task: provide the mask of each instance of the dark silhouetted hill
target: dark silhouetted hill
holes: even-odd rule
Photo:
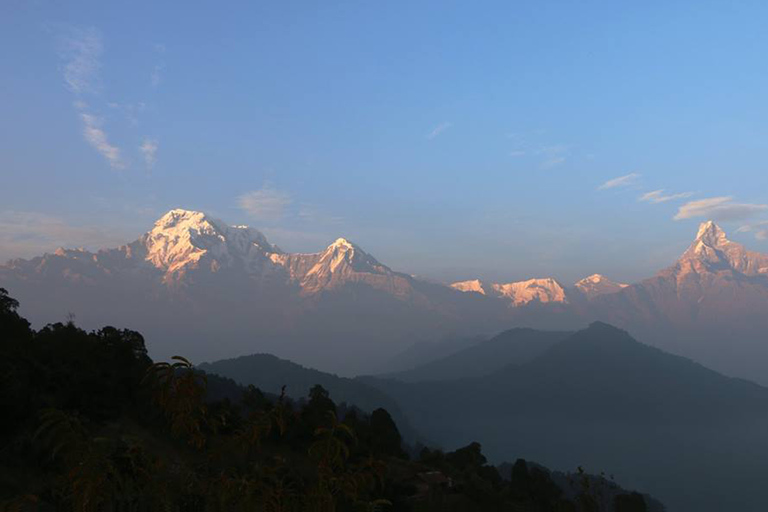
[[[313,386],[320,385],[328,391],[331,398],[338,403],[345,402],[369,413],[379,408],[383,408],[390,412],[407,440],[414,442],[418,440],[417,434],[410,428],[407,420],[401,412],[396,402],[379,389],[354,379],[347,378],[305,367],[269,354],[252,355],[200,364],[198,368],[203,371],[231,379],[243,386],[253,385],[265,392],[279,395],[284,385],[286,396],[296,399],[306,396]]]

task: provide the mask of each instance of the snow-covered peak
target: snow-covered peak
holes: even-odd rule
[[[177,208],[171,210],[158,219],[154,225],[154,229],[164,230],[173,229],[199,229],[212,226],[211,219],[207,217],[205,213],[201,212]]]
[[[347,250],[351,249],[355,249],[356,246],[345,238],[341,237],[333,242],[329,247],[329,249],[334,248],[338,248]]]
[[[565,290],[561,284],[552,278],[538,278],[524,281],[492,285],[493,289],[502,296],[510,299],[513,305],[517,306],[526,304],[532,301],[538,301],[542,303],[563,303],[567,302]]]
[[[478,279],[456,282],[450,285],[454,289],[464,292],[474,292],[493,297],[502,298],[509,301],[511,306],[521,306],[533,301],[544,303],[563,303],[567,302],[566,292],[563,286],[553,278],[540,278],[517,282],[503,283],[486,283]]]
[[[725,232],[716,224],[712,221],[708,221],[701,224],[696,237],[696,241],[711,247],[717,247],[729,244],[730,242],[727,238]]]
[[[716,271],[732,269],[749,275],[761,273],[761,269],[765,267],[768,262],[768,255],[747,251],[745,247],[728,239],[725,232],[714,222],[708,221],[700,225],[696,238],[680,259],[678,264],[686,273],[689,269],[698,272]]]
[[[577,289],[589,298],[592,298],[601,295],[617,292],[628,286],[627,284],[615,282],[600,274],[594,274],[577,282],[574,286]]]
[[[452,283],[450,286],[455,289],[464,292],[472,292],[479,293],[485,296],[486,292],[484,287],[484,283],[478,279],[473,279],[475,280],[470,280]]]
[[[209,257],[211,266],[215,270],[224,266],[228,266],[237,261],[244,263],[247,268],[250,261],[267,253],[280,253],[279,249],[269,243],[262,233],[247,226],[228,226],[223,222],[212,218],[202,212],[180,209],[175,209],[168,212],[155,222],[154,226],[141,240],[147,251],[146,258],[156,267],[170,273],[192,266],[197,266],[203,257]]]
[[[374,258],[361,249],[355,244],[344,238],[338,238],[321,253],[317,262],[308,274],[324,273],[328,272],[332,273],[343,270],[348,268],[356,272],[379,273],[389,272],[388,268],[381,264]]]
[[[365,283],[376,288],[385,289],[397,296],[408,296],[411,292],[410,284],[406,276],[396,273],[378,261],[355,244],[344,238],[339,238],[321,252],[306,254],[270,254],[271,261],[283,267],[288,273],[291,281],[298,283],[304,295],[312,295],[353,283]]]

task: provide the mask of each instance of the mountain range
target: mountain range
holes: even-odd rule
[[[176,209],[162,216],[145,235],[121,247],[96,251],[63,249],[28,260],[15,259],[0,267],[0,284],[20,299],[26,316],[36,324],[73,314],[82,326],[133,325],[145,332],[154,357],[164,358],[181,352],[199,361],[267,352],[325,370],[349,374],[387,370],[387,362],[413,345],[450,337],[456,339],[491,335],[516,326],[573,331],[599,319],[626,329],[642,341],[694,359],[722,372],[766,383],[768,312],[768,256],[752,252],[733,242],[712,221],[702,224],[693,243],[677,262],[655,276],[634,284],[619,283],[597,274],[566,286],[550,276],[517,282],[491,283],[475,279],[451,284],[434,283],[391,269],[351,241],[341,237],[317,254],[286,253],[253,228],[229,225],[200,212]]]

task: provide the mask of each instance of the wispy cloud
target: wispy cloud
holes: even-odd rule
[[[536,154],[544,156],[544,160],[540,164],[540,168],[545,169],[550,169],[566,162],[568,153],[570,150],[570,146],[561,144],[556,145],[548,145],[542,146],[536,150]]]
[[[708,198],[689,202],[679,207],[678,211],[674,218],[675,220],[679,220],[702,217],[714,220],[729,221],[742,220],[768,210],[768,205],[764,204],[750,204],[733,202],[733,196],[722,196],[718,197]]]
[[[150,76],[150,84],[154,87],[158,87],[162,80],[161,74],[165,66],[161,64],[158,64],[154,66]]]
[[[278,220],[283,217],[286,212],[287,207],[291,204],[292,200],[289,194],[275,189],[269,186],[265,186],[260,189],[245,193],[237,198],[237,205],[250,216],[257,220],[266,221],[273,221]]]
[[[604,190],[616,188],[627,187],[636,184],[641,175],[637,173],[631,173],[626,175],[611,179],[605,182],[598,187],[597,190]]]
[[[435,127],[427,134],[426,138],[430,140],[434,139],[453,126],[452,122],[442,122]]]
[[[154,65],[151,72],[150,77],[150,83],[153,87],[157,87],[161,84],[162,80],[162,74],[165,69],[165,62],[161,60]],[[165,54],[166,50],[165,45],[161,44],[154,44],[154,50],[156,54],[161,55]]]
[[[661,189],[649,192],[642,195],[638,198],[639,201],[648,202],[657,204],[690,197],[695,193],[691,192],[687,192],[671,194],[665,194],[665,189]]]
[[[125,242],[131,234],[119,232],[112,228],[106,229],[94,226],[81,226],[71,224],[61,218],[35,212],[11,211],[1,211],[0,216],[0,261],[5,261],[11,258],[36,256],[46,252],[50,252],[59,247],[84,247],[92,249],[117,246]]]
[[[99,88],[99,74],[101,67],[100,58],[103,52],[102,38],[98,30],[94,28],[83,28],[71,27],[66,30],[59,43],[59,55],[63,62],[63,76],[66,86],[75,96],[74,105],[83,124],[83,135],[87,143],[103,156],[113,169],[123,169],[127,166],[122,158],[120,149],[109,141],[109,138],[103,127],[103,119],[89,112],[89,106],[83,98],[84,95],[97,93]]]
[[[59,52],[60,56],[63,61],[63,74],[64,80],[69,90],[76,94],[95,92],[98,87],[98,76],[101,66],[100,59],[103,49],[100,32],[93,28],[70,28],[61,40]]]
[[[755,223],[746,225],[739,228],[736,232],[750,232],[754,233],[756,239],[761,240],[768,240],[768,221],[763,221]]]
[[[159,145],[156,140],[149,139],[145,139],[139,147],[139,151],[140,151],[144,159],[147,168],[152,169],[156,162],[156,156]]]
[[[511,157],[521,157],[525,156],[534,157],[538,157],[539,163],[539,168],[544,170],[551,169],[565,163],[574,156],[574,150],[575,146],[571,144],[560,144],[546,143],[541,140],[541,136],[545,134],[545,130],[538,129],[526,133],[518,132],[507,132],[503,136],[513,142],[513,149],[507,154]]]
[[[83,132],[85,140],[105,158],[113,169],[125,169],[125,164],[121,157],[120,149],[109,142],[107,135],[102,128],[102,120],[93,115],[81,111],[80,115],[84,125],[84,130]]]

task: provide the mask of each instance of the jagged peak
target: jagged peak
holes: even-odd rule
[[[472,280],[467,280],[453,283],[449,286],[452,288],[464,292],[475,292],[484,295],[486,294],[485,287],[484,283],[479,279]]]
[[[228,226],[223,222],[213,218],[203,212],[178,208],[169,211],[156,221],[153,228],[141,239],[147,251],[146,259],[152,262],[155,266],[172,272],[198,263],[204,255],[208,254],[216,260],[216,266],[237,260],[242,261],[252,258],[255,254],[280,253],[280,249],[270,244],[261,232],[247,226]]]
[[[347,250],[352,249],[359,249],[359,247],[347,239],[343,237],[339,237],[330,245],[329,245],[328,249],[337,249],[339,248]]]
[[[171,228],[182,224],[186,224],[191,226],[206,223],[211,223],[212,220],[203,212],[178,208],[176,208],[169,211],[159,218],[155,223],[155,227],[166,228]]]
[[[726,234],[717,224],[712,221],[708,221],[700,224],[696,237],[681,259],[686,260],[704,260],[710,263],[726,261],[730,259],[724,252],[729,252],[740,247],[728,240]]]
[[[601,282],[608,281],[612,281],[600,273],[595,273],[578,281],[577,284],[584,283],[582,284],[591,283],[596,284]]]
[[[704,222],[700,224],[696,237],[696,242],[700,241],[714,247],[729,243],[725,233],[715,222],[710,220],[711,221]]]

